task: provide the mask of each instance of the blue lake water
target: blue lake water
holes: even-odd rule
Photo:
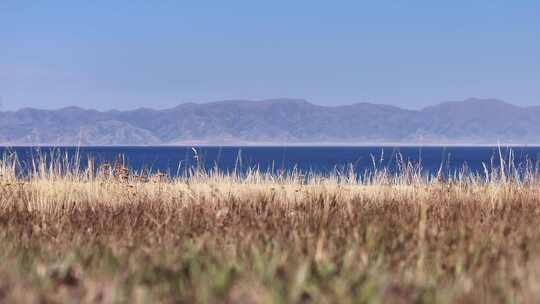
[[[128,167],[136,171],[147,170],[166,172],[172,175],[183,174],[189,169],[199,166],[209,169],[217,168],[224,172],[244,172],[249,168],[257,168],[261,170],[274,172],[298,170],[304,172],[327,174],[337,171],[345,172],[351,167],[357,172],[362,173],[385,168],[393,172],[398,171],[400,163],[407,162],[420,166],[424,172],[434,174],[441,168],[446,172],[454,172],[466,166],[471,172],[484,173],[484,164],[488,167],[498,167],[501,153],[506,161],[513,158],[515,164],[528,164],[536,165],[540,159],[540,147],[462,147],[375,147],[299,147],[283,146],[279,147],[114,147],[39,147],[18,147],[14,148],[0,147],[0,153],[16,153],[23,169],[31,167],[30,160],[40,155],[62,155],[72,159],[79,153],[83,167],[89,157],[99,163],[114,163],[121,154]]]

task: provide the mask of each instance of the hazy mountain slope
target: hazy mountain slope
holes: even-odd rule
[[[187,103],[168,110],[156,110],[144,108],[130,111],[114,111],[102,112],[73,107],[56,110],[23,109],[12,112],[0,112],[0,143],[6,145],[12,144],[93,145],[148,145],[194,143],[234,144],[245,143],[365,143],[493,143],[540,143],[540,107],[519,107],[497,100],[470,99],[465,101],[443,103],[417,111],[407,110],[392,106],[361,103],[345,106],[328,107],[315,105],[302,100],[288,99],[273,99],[261,101],[232,100],[202,104]]]
[[[529,141],[539,142],[540,136],[540,109],[519,107],[497,100],[470,99],[462,102],[450,102],[423,109],[421,113],[426,122],[423,128],[428,136],[450,141],[479,142],[495,142],[500,141],[522,143]]]

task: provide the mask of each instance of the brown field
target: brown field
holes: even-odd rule
[[[17,177],[14,160],[4,159],[0,166],[0,303],[359,303],[534,303],[540,300],[540,180],[534,172],[519,176],[511,170],[492,170],[488,179],[463,174],[441,180],[420,175],[411,167],[395,177],[382,172],[358,180],[354,176],[306,177],[296,174],[278,176],[254,172],[242,177],[201,172],[173,180],[163,176],[138,177],[119,167],[71,169],[68,165],[37,163],[31,176]]]

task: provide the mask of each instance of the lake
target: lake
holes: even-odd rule
[[[263,171],[277,172],[294,170],[323,174],[329,174],[337,171],[344,172],[352,168],[357,172],[362,173],[385,168],[393,172],[399,171],[400,164],[407,162],[421,167],[424,172],[435,174],[440,168],[447,173],[455,172],[466,166],[470,172],[484,173],[484,167],[499,167],[501,154],[506,161],[512,158],[515,164],[528,164],[536,165],[540,159],[540,147],[458,147],[454,146],[448,147],[420,147],[416,146],[406,147],[375,146],[369,147],[308,146],[236,147],[161,147],[18,147],[12,148],[0,147],[0,153],[16,153],[21,163],[21,168],[29,169],[32,159],[39,155],[51,156],[66,155],[73,160],[78,153],[84,167],[88,158],[92,158],[98,163],[114,163],[121,154],[128,167],[136,171],[147,170],[166,172],[173,176],[185,173],[189,168],[203,167],[208,170],[215,167],[224,172],[244,172],[250,168],[257,168]]]

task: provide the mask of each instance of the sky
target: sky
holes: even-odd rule
[[[499,98],[518,105],[540,105],[540,1],[455,0],[451,1],[406,1],[402,0],[352,1],[234,1],[166,1],[118,0],[114,1],[38,0],[0,0],[0,99],[3,111],[31,107],[49,109],[70,106],[99,109],[169,108],[184,102],[205,102],[229,99],[301,98],[320,105],[337,105],[364,102],[388,104],[415,109],[445,101],[470,98]]]

